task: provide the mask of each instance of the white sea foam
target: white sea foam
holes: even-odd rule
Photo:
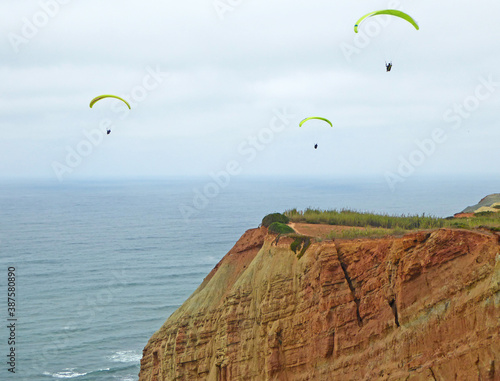
[[[74,371],[74,368],[69,368],[57,373],[53,373],[45,372],[42,374],[49,376],[54,377],[52,378],[67,379],[74,378],[86,375],[88,373],[78,373]]]
[[[109,357],[109,359],[115,362],[128,363],[134,362],[138,363],[141,359],[142,358],[142,354],[132,350],[129,350],[125,351],[119,351]]]
[[[214,256],[211,255],[204,257],[204,264],[208,264],[217,263],[218,261],[218,259]]]

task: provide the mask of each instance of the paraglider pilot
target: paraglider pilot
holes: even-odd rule
[[[107,131],[107,135],[109,135],[111,132],[112,131],[108,129]]]
[[[392,62],[387,63],[386,61],[386,71],[389,72],[391,70],[392,66]]]
[[[318,146],[318,144],[315,144],[314,147],[316,150]]]

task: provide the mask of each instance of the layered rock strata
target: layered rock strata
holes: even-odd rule
[[[500,380],[500,252],[499,237],[493,233],[443,229],[388,238],[369,240],[322,241],[311,244],[300,259],[290,248],[291,239],[268,234],[265,227],[247,231],[191,296],[150,339],[143,352],[139,381],[194,380],[220,381],[265,380],[302,381],[343,380]]]

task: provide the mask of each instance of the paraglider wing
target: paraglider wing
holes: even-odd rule
[[[327,119],[322,117],[309,117],[307,118],[306,118],[300,122],[299,127],[300,127],[307,121],[313,119],[317,119],[322,120],[326,122],[332,127],[333,127],[332,123]]]
[[[361,17],[356,23],[354,27],[355,34],[356,33],[358,33],[358,28],[361,23],[366,19],[373,16],[378,15],[390,15],[394,16],[399,17],[407,21],[415,27],[415,29],[419,30],[419,26],[413,18],[407,14],[401,11],[392,9],[385,9],[387,10],[382,10],[371,12]]]
[[[100,100],[104,98],[109,98],[109,97],[118,99],[122,101],[127,105],[130,110],[131,108],[129,104],[129,103],[122,98],[114,95],[102,95],[95,97],[90,103],[90,108],[92,108],[95,103]]]

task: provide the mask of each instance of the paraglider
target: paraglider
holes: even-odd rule
[[[115,98],[122,101],[123,102],[127,105],[130,110],[131,108],[129,104],[129,103],[122,98],[115,95],[100,95],[91,100],[90,104],[90,108],[92,108],[95,103],[104,98]],[[111,132],[111,130],[107,128],[106,133],[108,136]]]
[[[363,16],[358,20],[354,26],[355,33],[358,33],[358,28],[362,22],[368,18],[378,15],[388,15],[398,17],[406,21],[412,25],[417,30],[419,30],[419,27],[416,21],[409,15],[401,11],[393,9],[387,9],[385,10],[380,10],[369,13]],[[392,62],[386,63],[386,70],[387,72],[391,71],[392,66]]]
[[[90,108],[92,108],[95,103],[100,100],[106,98],[115,98],[120,100],[125,103],[128,107],[130,110],[131,108],[129,104],[129,103],[122,98],[114,95],[102,95],[95,97],[90,103]]]
[[[333,127],[332,123],[327,119],[322,117],[309,117],[304,119],[299,123],[299,127],[303,127],[302,126],[305,122],[310,120],[315,119],[321,120],[326,122],[332,127]],[[318,144],[316,143],[314,146],[315,150],[316,149],[318,148]]]

